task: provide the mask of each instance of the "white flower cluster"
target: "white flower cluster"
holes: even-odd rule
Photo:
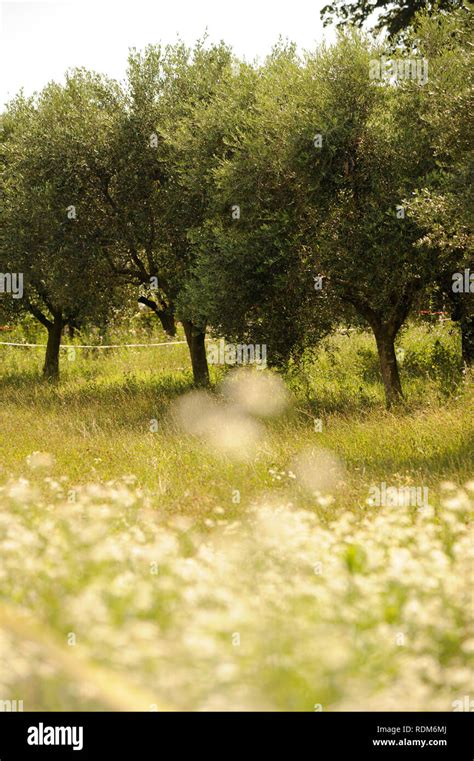
[[[406,506],[386,506],[373,514],[345,512],[330,523],[292,505],[257,505],[238,521],[229,522],[221,511],[208,532],[183,517],[167,518],[130,480],[78,488],[70,502],[66,484],[45,478],[45,493],[35,493],[26,479],[0,489],[0,588],[0,699],[23,698],[25,710],[112,709],[150,710],[150,706],[196,710],[216,709],[315,710],[448,710],[470,690],[469,660],[474,652],[471,609],[473,548],[468,526],[474,483],[460,489],[447,483],[441,505],[418,511]]]

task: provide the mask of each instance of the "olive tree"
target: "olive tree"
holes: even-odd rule
[[[176,306],[189,274],[193,255],[188,232],[205,221],[207,198],[201,187],[187,183],[181,170],[183,149],[175,135],[184,129],[194,129],[195,110],[212,101],[225,76],[230,76],[231,53],[224,44],[207,47],[202,41],[191,50],[181,43],[173,46],[150,46],[144,52],[131,51],[127,79],[122,91],[123,107],[119,118],[110,122],[107,149],[98,156],[91,145],[83,153],[86,176],[98,199],[99,216],[97,224],[100,229],[104,256],[114,274],[119,278],[136,284],[141,288],[140,301],[155,311],[168,335],[175,336],[177,315]],[[205,325],[195,325],[183,309],[180,315],[190,352],[194,378],[196,384],[207,384],[209,379],[205,348]]]
[[[292,45],[278,45],[262,66],[240,67],[227,91],[221,93],[222,99],[215,102],[214,112],[207,111],[200,135],[212,135],[217,131],[224,131],[226,149],[214,155],[217,160],[206,175],[209,209],[206,223],[192,231],[191,238],[196,251],[196,261],[185,294],[188,307],[194,310],[196,320],[209,323],[214,333],[232,341],[266,345],[268,364],[281,365],[327,332],[333,319],[327,294],[316,294],[314,277],[319,273],[314,268],[310,251],[301,235],[300,223],[304,194],[295,172],[293,126],[300,118],[301,86],[302,75],[301,64]]]
[[[370,326],[375,336],[388,406],[402,395],[394,345],[395,339],[424,284],[430,280],[433,255],[426,247],[414,248],[420,230],[403,205],[404,199],[416,189],[418,178],[430,160],[425,129],[416,107],[421,94],[419,82],[387,83],[371,79],[372,63],[382,52],[354,33],[342,36],[333,48],[323,48],[299,61],[292,49],[276,50],[259,74],[254,101],[237,136],[231,156],[223,158],[216,173],[215,213],[208,226],[211,238],[202,240],[195,270],[198,282],[196,302],[211,314],[209,320],[227,333],[270,333],[279,353],[285,354],[305,336],[322,334],[336,321],[361,320]],[[239,207],[238,220],[230,216],[233,207]]]
[[[10,300],[10,310],[30,312],[47,330],[47,345],[43,374],[46,379],[53,380],[59,376],[59,352],[64,326],[77,327],[104,320],[113,303],[115,285],[101,257],[101,239],[96,233],[96,199],[77,169],[82,157],[76,150],[75,134],[81,124],[98,123],[97,113],[106,113],[111,87],[98,76],[77,72],[68,76],[64,86],[53,84],[47,86],[38,96],[28,99],[19,96],[10,103],[3,117],[1,178],[0,237],[0,259],[2,271],[21,276],[22,286],[21,298]]]

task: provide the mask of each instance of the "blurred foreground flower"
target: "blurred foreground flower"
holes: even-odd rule
[[[304,450],[296,457],[293,463],[292,468],[296,475],[297,479],[301,482],[304,487],[310,491],[322,494],[327,494],[336,490],[343,481],[344,475],[344,468],[342,463],[336,455],[328,450],[313,447]]]
[[[203,438],[214,449],[235,459],[244,460],[254,456],[258,442],[262,436],[265,428],[253,418],[258,417],[268,418],[280,414],[288,403],[287,393],[282,380],[270,373],[247,369],[241,369],[229,374],[221,386],[226,402],[219,401],[204,391],[194,391],[180,398],[175,407],[175,415],[180,427],[188,433]]]
[[[280,414],[288,404],[288,395],[283,382],[281,378],[269,372],[247,369],[242,369],[228,374],[222,385],[224,395],[233,403],[246,413],[262,417],[271,417]]]
[[[15,601],[8,610],[0,605],[0,699],[23,698],[26,710],[103,710],[119,704],[121,709],[151,710],[147,703],[189,710],[313,710],[316,704],[326,710],[450,710],[471,691],[473,632],[471,573],[474,557],[469,512],[473,504],[466,489],[452,489],[443,504],[419,512],[403,505],[382,507],[370,516],[344,512],[330,522],[291,504],[258,504],[236,521],[220,516],[219,525],[205,535],[200,527],[159,517],[159,510],[150,510],[149,497],[121,481],[100,486],[77,486],[74,504],[58,493],[33,500],[25,482],[0,489],[0,580],[3,597]],[[334,457],[320,453],[308,463],[332,474],[327,485],[335,484]]]
[[[197,391],[186,395],[177,402],[176,409],[176,414],[179,424],[187,433],[204,438],[208,444],[216,450],[235,459],[247,459],[254,454],[257,443],[263,432],[262,426],[244,414],[237,408],[216,402],[208,393]]]
[[[47,469],[51,468],[54,464],[54,458],[52,454],[45,452],[35,451],[26,457],[26,461],[28,465],[32,470],[41,469]]]

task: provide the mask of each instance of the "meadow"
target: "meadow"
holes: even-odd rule
[[[473,378],[461,367],[458,330],[449,320],[442,323],[411,323],[400,333],[397,348],[405,394],[404,404],[389,413],[385,408],[373,337],[362,331],[338,331],[283,374],[258,370],[232,374],[214,366],[211,392],[194,391],[185,345],[141,348],[63,350],[61,381],[56,385],[39,382],[43,350],[1,346],[0,485],[0,699],[23,699],[26,710],[434,710],[455,710],[469,693],[474,642],[472,604]],[[164,342],[162,334],[136,326],[111,332],[109,343]],[[401,496],[375,505],[369,494],[383,485]],[[425,488],[427,503],[411,504],[401,487]],[[1,340],[42,339],[20,328]]]

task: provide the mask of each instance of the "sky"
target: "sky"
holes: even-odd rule
[[[310,48],[323,39],[331,41],[335,35],[333,26],[323,30],[319,11],[329,0],[197,0],[72,0],[0,0],[0,108],[22,88],[28,96],[52,80],[61,81],[67,68],[83,66],[119,79],[125,75],[127,52],[130,47],[142,48],[149,43],[174,43],[178,37],[190,45],[207,31],[211,41],[223,40],[234,47],[235,53],[249,61],[265,55],[280,36],[294,41],[301,49]]]

